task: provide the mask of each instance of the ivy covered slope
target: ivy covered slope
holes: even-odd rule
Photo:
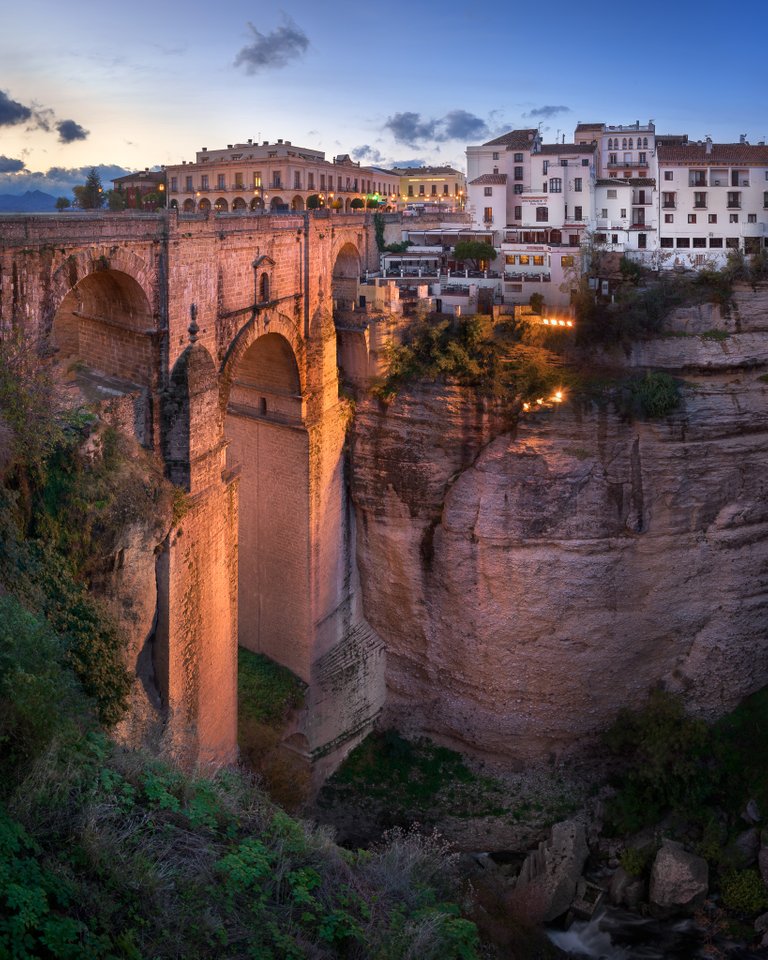
[[[460,911],[451,859],[438,841],[400,833],[369,852],[350,853],[336,846],[327,833],[292,819],[269,799],[248,772],[224,771],[210,778],[189,776],[147,755],[117,747],[105,733],[124,715],[131,686],[120,630],[88,588],[104,557],[114,552],[123,531],[140,515],[155,511],[172,521],[173,492],[150,462],[86,408],[59,401],[59,391],[19,343],[0,342],[0,957],[27,958],[325,958],[478,957],[478,930]],[[248,721],[270,724],[268,710]],[[261,745],[251,730],[249,743]]]

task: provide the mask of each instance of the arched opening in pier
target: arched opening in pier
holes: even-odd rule
[[[311,610],[311,590],[309,576],[309,438],[304,423],[304,404],[298,365],[291,343],[282,334],[269,332],[255,339],[234,362],[225,421],[228,463],[240,472],[239,501],[238,639],[241,645],[281,663],[308,681]]]

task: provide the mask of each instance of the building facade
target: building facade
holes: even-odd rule
[[[415,205],[423,205],[426,212],[435,211],[455,212],[463,209],[466,201],[466,178],[463,173],[449,166],[424,166],[420,167],[394,168],[391,172],[399,175],[399,208]]]
[[[322,151],[297,146],[280,139],[275,142],[229,144],[226,149],[210,150],[206,147],[197,152],[195,162],[169,165],[166,169],[169,204],[185,212],[227,212],[304,210],[309,205],[348,211],[362,205],[375,196],[394,203],[399,193],[400,176],[378,169],[363,167],[345,154],[328,161]]]

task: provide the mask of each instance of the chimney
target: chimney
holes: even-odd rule
[[[740,141],[739,139],[740,144],[746,144],[747,142],[746,138],[746,134],[742,133],[740,136]]]
[[[282,138],[278,138],[277,143],[279,144],[283,144],[283,140]]]
[[[264,140],[262,144],[264,146],[268,146],[269,142],[268,140]]]
[[[252,138],[248,138],[248,141],[247,141],[249,145],[252,145],[253,141]]]
[[[712,146],[713,146],[711,137],[707,134],[705,142],[705,151],[707,155],[711,155],[712,151]]]
[[[291,141],[287,140],[285,142],[286,147],[287,146],[292,146]]]
[[[207,146],[203,146],[201,149],[201,152],[207,152]]]

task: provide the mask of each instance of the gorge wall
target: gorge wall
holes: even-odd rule
[[[678,311],[671,320],[670,334],[600,358],[616,367],[665,369],[682,380],[682,405],[664,419],[639,421],[621,416],[614,407],[574,401],[521,416],[483,401],[467,388],[425,384],[403,393],[388,407],[370,398],[358,405],[352,448],[352,493],[357,513],[358,556],[367,618],[387,644],[388,719],[402,730],[425,733],[478,754],[519,764],[574,753],[611,722],[621,707],[639,705],[657,682],[682,694],[693,711],[714,717],[768,682],[768,387],[768,290],[743,289],[726,314],[709,305]]]

